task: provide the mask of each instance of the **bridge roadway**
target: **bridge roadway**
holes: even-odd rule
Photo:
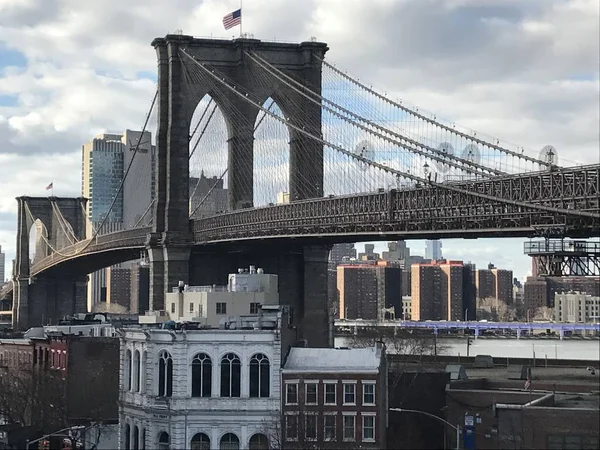
[[[525,322],[496,322],[456,321],[422,321],[386,320],[382,321],[372,320],[345,320],[341,319],[335,321],[335,327],[338,331],[344,328],[349,328],[355,335],[360,328],[366,329],[375,328],[414,329],[430,329],[436,332],[439,330],[474,330],[476,338],[482,330],[498,330],[515,331],[518,339],[522,331],[547,330],[558,331],[561,340],[567,330],[572,332],[593,331],[600,334],[600,323],[547,323]]]
[[[330,243],[407,238],[444,238],[519,237],[535,236],[550,229],[570,237],[582,238],[600,235],[600,219],[568,215],[530,208],[516,203],[529,202],[550,207],[583,211],[600,214],[600,164],[588,166],[462,182],[451,184],[462,189],[479,193],[479,197],[433,185],[355,195],[319,198],[257,208],[237,210],[210,217],[194,220],[190,224],[196,246],[243,241],[271,239],[299,239]],[[73,272],[90,273],[103,267],[137,258],[145,247],[150,228],[137,228],[98,236],[90,246],[88,240],[76,243],[33,263],[30,274],[34,277],[45,271],[63,269]],[[505,203],[484,196],[502,198]]]

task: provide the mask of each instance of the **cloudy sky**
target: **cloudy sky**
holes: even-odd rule
[[[305,41],[312,36],[330,45],[327,59],[383,91],[392,92],[412,103],[479,131],[523,146],[534,154],[546,143],[557,146],[562,164],[599,162],[599,1],[593,0],[243,0],[244,30],[263,40]],[[154,91],[156,62],[150,40],[178,29],[195,36],[231,38],[240,30],[223,31],[221,17],[239,7],[239,1],[219,0],[0,0],[0,243],[10,261],[14,256],[16,221],[16,195],[46,195],[45,186],[54,180],[56,195],[78,195],[81,191],[81,144],[99,132],[141,128]],[[444,241],[444,256],[512,268],[520,278],[529,270],[529,261],[522,254],[522,240]],[[416,254],[425,251],[422,241],[410,244]]]

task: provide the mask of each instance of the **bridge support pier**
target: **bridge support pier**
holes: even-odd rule
[[[147,248],[150,262],[150,277],[149,310],[165,310],[165,294],[178,284],[179,280],[189,285],[190,275],[190,259],[191,245],[182,242],[172,243],[174,236],[170,233],[163,233],[159,242],[156,234],[151,235],[150,241]],[[186,241],[185,236],[178,241]]]
[[[62,274],[58,276],[38,276],[31,280],[27,279],[16,279],[15,301],[13,303],[13,325],[15,329],[25,330],[30,327],[56,323],[64,316],[87,312],[87,275],[71,277]]]
[[[327,347],[332,345],[333,325],[330,321],[330,315],[327,292],[327,263],[330,247],[325,245],[299,245],[262,243],[235,247],[228,246],[194,250],[190,257],[190,278],[182,280],[191,285],[226,285],[228,274],[237,272],[237,268],[247,268],[251,265],[264,269],[265,273],[278,275],[279,304],[288,305],[292,308],[292,320],[297,329],[297,339],[306,339],[309,347]]]

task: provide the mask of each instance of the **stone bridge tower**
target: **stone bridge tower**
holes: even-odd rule
[[[31,197],[18,197],[18,223],[16,243],[17,247],[13,278],[13,328],[22,329],[56,320],[65,315],[86,311],[86,290],[87,276],[70,276],[66,273],[57,278],[50,272],[38,277],[32,276],[31,265],[69,244],[75,239],[80,240],[85,239],[86,225],[85,211],[87,198]],[[34,226],[37,238],[34,260],[30,262],[30,234]],[[62,215],[57,214],[55,207]]]
[[[190,277],[200,269],[196,266],[214,266],[213,262],[195,259],[189,264],[193,240],[189,217],[189,147],[191,118],[200,100],[207,94],[219,105],[228,126],[228,205],[230,209],[253,207],[253,154],[254,126],[259,110],[230,92],[227,87],[203,77],[189,77],[187,70],[195,64],[181,50],[192,56],[198,62],[207,64],[264,103],[270,97],[275,100],[287,119],[317,136],[321,136],[321,108],[282,83],[272,82],[266,84],[259,81],[262,69],[247,56],[246,52],[255,52],[275,66],[319,93],[321,89],[321,60],[328,49],[326,43],[306,42],[298,44],[263,42],[259,40],[242,38],[233,40],[196,39],[186,35],[168,35],[152,42],[158,57],[158,116],[156,170],[156,199],[154,210],[153,231],[147,242],[150,264],[150,309],[164,309],[164,294],[181,280],[191,284],[196,281]],[[323,193],[323,146],[289,128],[290,139],[289,190],[291,200],[321,197]],[[317,290],[322,287],[326,299],[327,257],[329,248],[325,246],[311,247],[307,252],[307,264],[318,264],[306,268]],[[327,327],[326,303],[316,307],[317,321]],[[223,282],[227,274],[220,273],[213,283]],[[294,255],[304,255],[304,248],[294,248]],[[301,316],[308,314],[303,305],[297,305]],[[287,284],[280,273],[280,287]],[[315,280],[316,272],[324,274]]]

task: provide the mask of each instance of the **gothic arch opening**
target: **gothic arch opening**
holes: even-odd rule
[[[259,111],[254,125],[253,186],[253,198],[255,207],[272,204],[289,202],[290,140],[290,134],[288,126],[266,113]],[[263,107],[281,118],[285,117],[281,109],[275,100],[270,97],[263,103]]]
[[[32,264],[49,255],[49,249],[46,242],[48,239],[48,232],[46,227],[40,219],[36,219],[29,231],[29,259]]]
[[[228,183],[228,129],[223,112],[211,96],[207,94],[199,102],[192,116],[189,133],[190,138],[189,149],[189,175],[190,179],[189,192],[190,217],[197,218],[211,216],[228,209],[227,197]]]

